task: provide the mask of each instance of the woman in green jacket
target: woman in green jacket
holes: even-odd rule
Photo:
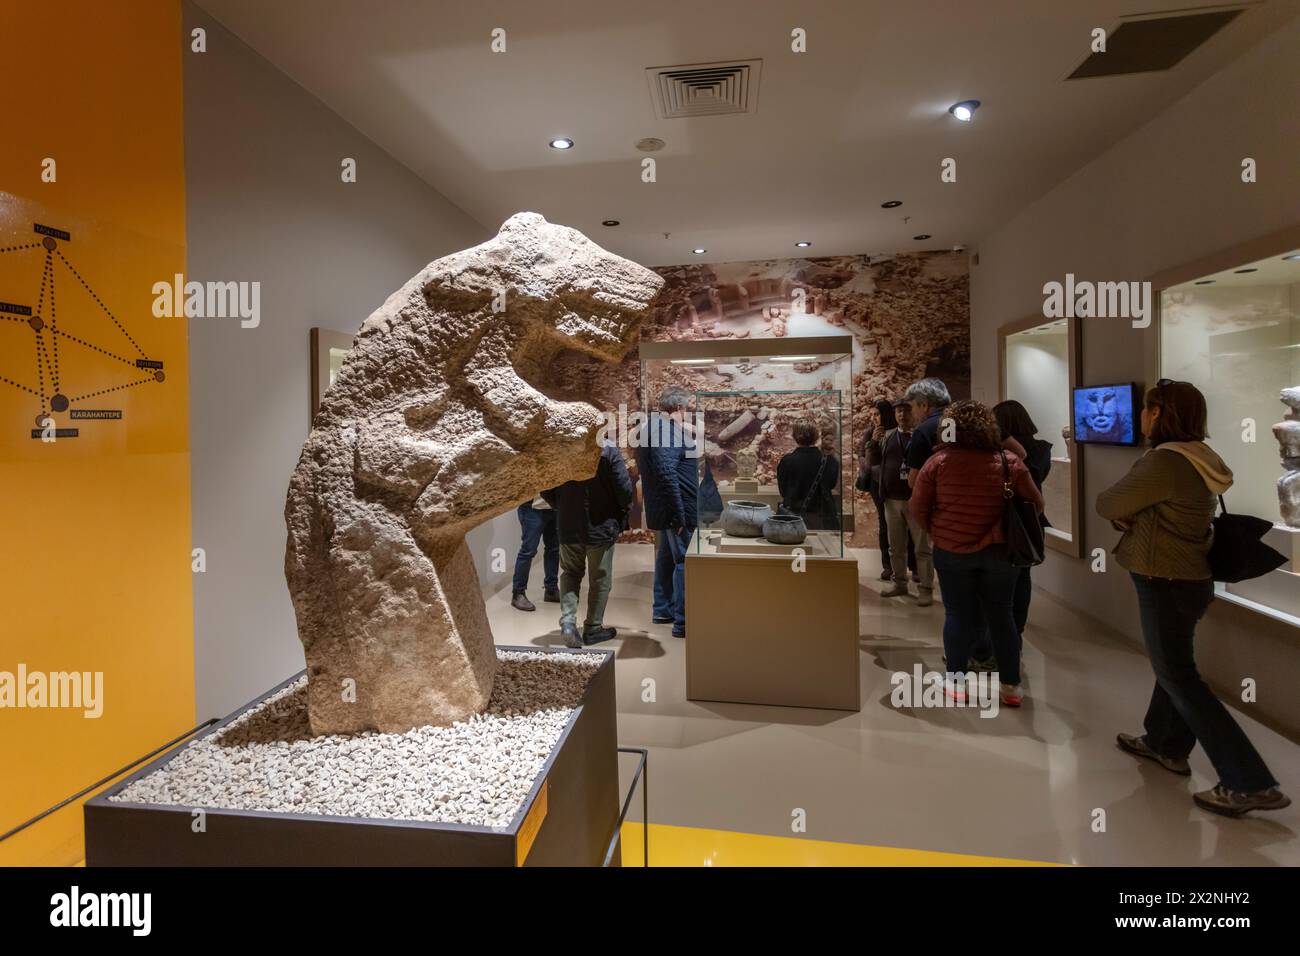
[[[1198,740],[1220,776],[1215,788],[1194,794],[1194,801],[1205,810],[1236,817],[1249,811],[1280,809],[1290,804],[1255,748],[1197,671],[1193,650],[1194,629],[1213,599],[1214,590],[1208,560],[1218,496],[1233,484],[1231,470],[1205,442],[1207,414],[1206,399],[1193,384],[1162,379],[1146,393],[1140,424],[1150,448],[1121,480],[1097,497],[1096,511],[1124,534],[1115,550],[1117,562],[1131,573],[1137,592],[1144,640],[1156,678],[1142,736],[1119,734],[1116,741],[1123,750],[1155,761],[1171,772],[1190,776],[1187,757]]]

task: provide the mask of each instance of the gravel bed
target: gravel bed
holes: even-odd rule
[[[487,711],[448,727],[420,727],[407,732],[311,737],[307,718],[305,677],[275,694],[222,730],[187,745],[166,766],[130,784],[109,801],[425,821],[504,827],[512,821],[601,660],[599,655],[498,651],[499,667]]]

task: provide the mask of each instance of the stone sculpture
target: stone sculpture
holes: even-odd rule
[[[1277,484],[1282,521],[1289,527],[1300,528],[1300,385],[1282,390],[1280,399],[1290,410],[1283,420],[1272,427],[1273,434],[1278,441],[1284,473]]]
[[[555,400],[541,390],[545,369],[567,348],[610,362],[622,360],[663,281],[656,273],[603,250],[576,230],[548,223],[537,213],[519,213],[506,221],[495,238],[427,265],[364,321],[336,380],[321,403],[288,490],[286,576],[307,661],[309,716],[313,733],[401,732],[423,725],[446,725],[482,711],[491,696],[497,658],[465,532],[546,488],[595,474],[602,414],[586,403]]]

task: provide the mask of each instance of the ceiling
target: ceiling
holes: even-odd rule
[[[1064,81],[1088,54],[1092,28],[1115,29],[1124,16],[1199,7],[1194,0],[847,0],[831,2],[524,0],[452,3],[447,0],[197,0],[202,8],[490,230],[516,211],[531,210],[584,231],[611,250],[649,265],[970,247],[1040,195],[1155,115],[1300,11],[1299,0],[1257,2],[1170,71]],[[656,118],[645,73],[647,67],[762,58],[756,113],[664,119]],[[642,183],[638,139],[663,138],[654,183]],[[971,124],[957,123],[946,109],[966,98],[983,103]],[[940,182],[940,163],[957,159],[957,183]],[[806,30],[807,53],[791,53],[791,30]],[[490,51],[491,31],[506,30],[506,53]],[[572,151],[550,149],[547,142],[560,134],[576,141]],[[888,211],[880,203],[897,199],[904,205]]]

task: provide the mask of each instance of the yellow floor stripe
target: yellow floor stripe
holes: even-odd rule
[[[775,836],[655,824],[651,824],[649,833],[650,861],[653,867],[731,866],[736,867],[791,866],[1048,866],[1057,864],[953,853],[852,844],[793,837]],[[642,824],[627,821],[622,828],[622,860],[624,866],[642,866]]]

